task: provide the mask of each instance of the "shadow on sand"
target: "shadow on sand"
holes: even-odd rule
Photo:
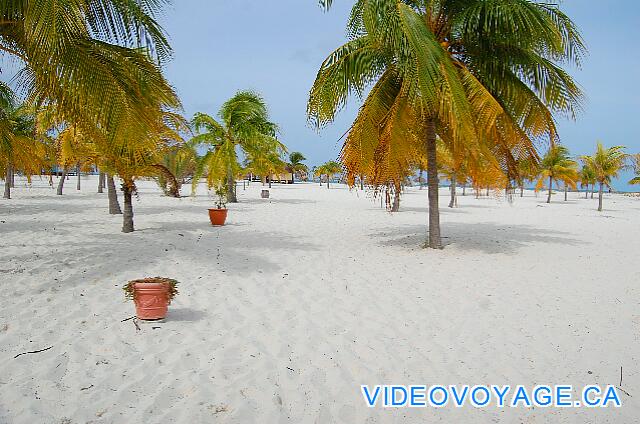
[[[524,225],[514,225],[504,226],[493,223],[486,222],[482,223],[447,223],[442,225],[443,243],[446,247],[450,246],[465,251],[476,251],[488,254],[517,254],[519,249],[524,248],[533,243],[548,243],[561,244],[573,246],[586,243],[583,241],[568,237],[569,233]],[[427,225],[409,225],[398,227],[390,227],[369,235],[381,246],[393,246],[413,249],[424,245],[427,237]]]

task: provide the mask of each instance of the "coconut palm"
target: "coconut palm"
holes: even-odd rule
[[[314,174],[320,177],[320,181],[322,181],[322,175],[326,176],[327,180],[327,188],[330,188],[330,179],[336,175],[341,174],[343,170],[341,164],[336,161],[328,161],[314,169]]]
[[[268,182],[269,188],[271,188],[274,175],[279,175],[287,171],[287,163],[282,159],[287,149],[279,143],[274,143],[268,139],[265,142],[260,142],[252,143],[247,149],[245,153],[246,155],[244,171],[252,174],[261,176],[261,180],[263,185]]]
[[[45,145],[36,136],[33,108],[26,104],[18,104],[14,94],[6,84],[0,82],[0,175],[4,176],[5,184],[3,198],[11,199],[11,189],[14,173],[20,171],[29,176],[40,171],[45,162]]]
[[[348,26],[349,41],[330,55],[322,64],[310,93],[308,116],[319,128],[333,120],[350,95],[367,96],[344,144],[353,145],[365,153],[365,160],[377,151],[400,151],[400,158],[409,157],[412,150],[419,149],[426,153],[429,195],[429,247],[441,248],[438,202],[438,183],[436,137],[455,146],[454,150],[476,161],[494,161],[503,165],[508,175],[515,175],[516,160],[528,157],[537,159],[533,141],[541,137],[556,138],[556,127],[551,114],[557,112],[572,116],[580,104],[581,92],[571,78],[560,66],[564,62],[578,63],[585,50],[580,35],[571,21],[556,5],[525,0],[462,1],[458,0],[360,0],[354,5]],[[362,170],[341,158],[346,170],[348,182],[354,180],[348,175]],[[399,176],[407,172],[403,164],[396,168]],[[319,0],[324,7],[330,7],[332,0]],[[390,150],[389,144],[398,145]]]
[[[307,160],[301,152],[291,152],[289,156],[289,162],[287,166],[289,170],[292,174],[292,180],[296,181],[295,180],[295,176],[296,174],[300,175],[308,173],[308,166],[302,162]]]
[[[192,122],[195,132],[200,133],[193,137],[192,142],[197,145],[206,145],[210,148],[200,161],[194,177],[194,184],[206,171],[207,177],[207,183],[209,188],[218,186],[222,180],[227,184],[227,202],[237,202],[235,187],[235,176],[239,173],[241,166],[238,160],[238,148],[245,153],[252,151],[255,153],[261,149],[271,151],[275,151],[283,147],[276,137],[277,129],[276,124],[270,122],[267,108],[263,98],[257,93],[250,91],[240,91],[224,103],[218,114],[221,122],[216,121],[213,117],[203,113],[197,113],[194,117]]]
[[[517,177],[517,181],[520,188],[520,197],[524,197],[524,187],[526,182],[531,182],[537,180],[540,172],[539,167],[539,163],[535,161],[528,159],[518,161],[517,169],[518,170]]]
[[[631,162],[631,164],[633,168],[636,175],[635,177],[631,179],[628,183],[629,184],[635,185],[636,184],[640,184],[640,153],[636,153],[636,154],[629,155]]]
[[[189,181],[195,172],[199,158],[196,149],[192,146],[188,144],[176,145],[170,146],[163,152],[161,162],[155,167],[159,172],[156,180],[165,195],[173,197],[180,197],[180,192],[182,185]]]
[[[550,147],[540,164],[540,173],[538,181],[536,185],[536,190],[541,189],[548,180],[548,195],[546,203],[551,203],[552,190],[554,182],[562,181],[566,185],[575,188],[578,179],[577,166],[577,162],[570,158],[568,149],[564,146],[560,145],[556,145]]]
[[[596,177],[595,173],[591,167],[583,161],[583,164],[580,170],[579,175],[580,186],[585,189],[585,200],[588,196],[588,194],[591,190],[591,198],[593,198],[593,189],[590,190],[590,187],[593,188],[596,182]]]
[[[594,171],[596,181],[599,185],[599,198],[598,211],[602,211],[603,201],[603,193],[605,184],[610,188],[611,179],[617,177],[620,171],[625,168],[626,164],[627,156],[624,152],[624,146],[615,146],[606,148],[598,141],[595,154],[591,156],[582,156],[582,160]]]
[[[70,2],[25,0],[4,2],[0,8],[0,50],[20,60],[25,67],[19,74],[19,84],[37,104],[49,104],[64,120],[80,127],[87,133],[95,131],[105,137],[107,142],[126,143],[118,135],[120,125],[154,127],[156,106],[163,104],[178,106],[177,97],[162,75],[159,64],[170,57],[171,51],[163,31],[154,18],[164,1],[150,0],[123,1],[119,0],[79,0]]]

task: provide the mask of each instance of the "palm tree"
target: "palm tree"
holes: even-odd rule
[[[180,197],[181,186],[191,179],[196,169],[199,158],[196,149],[192,146],[188,144],[183,145],[176,145],[168,147],[162,156],[161,162],[155,167],[158,171],[157,182],[165,195],[173,197]]]
[[[298,174],[307,173],[308,169],[307,165],[303,163],[306,159],[302,153],[298,152],[292,152],[289,156],[289,162],[287,166],[289,170],[292,174],[292,180],[295,180],[295,175]]]
[[[325,175],[327,179],[327,188],[330,188],[330,179],[336,175],[342,173],[342,167],[340,163],[336,161],[329,161],[315,168],[314,174],[320,177],[320,184],[322,184],[322,176]]]
[[[580,170],[579,175],[580,186],[585,189],[585,200],[588,196],[589,191],[591,191],[591,196],[593,199],[593,191],[589,188],[594,186],[596,182],[596,177],[595,173],[592,168],[583,161],[583,164]]]
[[[528,159],[518,161],[517,169],[518,171],[517,181],[520,188],[520,197],[523,197],[524,193],[524,186],[527,181],[533,181],[537,179],[540,172],[539,167],[539,163]]]
[[[557,137],[552,113],[564,113],[572,117],[581,100],[581,91],[560,65],[565,62],[578,64],[585,51],[580,35],[571,20],[554,5],[526,0],[463,1],[457,0],[360,0],[354,5],[348,27],[349,41],[330,55],[322,64],[310,93],[307,111],[310,121],[320,128],[333,120],[350,95],[367,96],[345,141],[345,146],[354,145],[365,153],[365,159],[379,151],[400,151],[400,158],[407,158],[412,150],[423,150],[426,156],[429,197],[429,247],[441,248],[438,196],[438,170],[436,138],[440,137],[445,143],[455,146],[454,150],[473,159],[492,160],[504,164],[509,174],[514,174],[517,158],[530,157],[537,160],[533,139],[546,136],[555,141]],[[347,182],[354,181],[348,174],[360,172],[369,162],[357,167],[341,158],[347,173]],[[320,0],[321,6],[330,7],[332,0]],[[399,176],[407,173],[403,166],[398,166]],[[399,147],[389,148],[390,143]]]
[[[21,171],[28,176],[39,173],[45,161],[45,146],[36,136],[34,110],[26,104],[18,104],[12,91],[5,83],[0,83],[0,171],[4,177],[5,183],[3,198],[11,199],[11,188],[13,180],[13,176],[16,171]]]
[[[250,91],[240,91],[234,96],[225,102],[219,112],[220,123],[210,116],[203,113],[197,113],[192,121],[195,132],[200,133],[192,138],[192,143],[199,145],[209,145],[209,150],[202,158],[194,176],[194,184],[206,171],[208,187],[218,186],[223,180],[227,186],[227,202],[238,202],[235,190],[235,177],[239,172],[241,168],[238,158],[238,148],[246,154],[250,152],[256,153],[261,150],[275,152],[284,147],[276,138],[277,125],[269,121],[269,115],[264,99],[257,93]]]
[[[636,184],[640,184],[640,153],[636,153],[636,154],[629,155],[631,162],[631,164],[633,168],[636,175],[635,177],[631,179],[628,183],[629,184],[635,185]]]
[[[624,146],[615,146],[608,148],[604,148],[601,142],[598,141],[595,154],[591,156],[583,156],[582,158],[585,164],[589,166],[594,172],[596,181],[599,183],[599,198],[598,211],[602,211],[603,201],[603,191],[605,185],[610,187],[611,179],[617,177],[619,172],[626,166],[627,155],[624,152]]]
[[[154,18],[164,2],[155,0],[122,1],[118,0],[81,0],[62,3],[56,0],[30,1],[6,1],[0,9],[0,50],[20,60],[24,67],[21,73],[21,85],[38,104],[46,104],[55,109],[58,115],[89,133],[102,133],[106,142],[121,143],[118,133],[121,126],[153,127],[158,103],[178,107],[179,103],[175,94],[162,75],[159,65],[170,57],[171,51],[163,31]]]
[[[565,184],[574,188],[578,179],[577,168],[577,162],[569,158],[569,150],[564,146],[560,145],[556,145],[550,147],[540,164],[540,174],[539,179],[536,185],[536,191],[544,186],[544,182],[548,180],[548,195],[546,203],[551,203],[552,190],[554,181],[561,181]]]

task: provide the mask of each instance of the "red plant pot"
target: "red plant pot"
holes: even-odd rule
[[[133,285],[134,291],[134,298],[136,309],[136,314],[139,319],[144,320],[156,320],[165,318],[167,314],[169,299],[169,286],[164,283],[136,283]]]
[[[212,209],[208,209],[209,213],[209,217],[212,225],[217,226],[223,226],[225,223],[227,216],[227,209],[223,209],[213,208]]]

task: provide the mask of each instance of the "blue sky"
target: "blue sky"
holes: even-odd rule
[[[174,59],[166,66],[166,74],[182,99],[186,116],[190,118],[196,111],[215,115],[223,102],[240,89],[252,89],[261,93],[269,105],[272,118],[281,127],[281,138],[291,151],[302,151],[308,159],[308,164],[315,165],[337,157],[340,147],[339,139],[349,127],[361,102],[354,97],[335,122],[319,132],[307,125],[305,110],[308,92],[320,64],[329,53],[345,41],[345,25],[353,0],[336,0],[331,12],[323,12],[313,0],[174,0],[160,18],[174,49]],[[561,140],[574,155],[589,154],[595,149],[596,140],[601,140],[606,146],[625,145],[630,153],[640,152],[640,85],[637,80],[640,67],[640,4],[634,0],[610,0],[606,3],[581,0],[565,0],[561,6],[580,28],[590,52],[581,69],[570,71],[586,93],[587,99],[583,113],[574,121],[558,119]],[[15,68],[15,61],[5,55],[2,61],[3,69],[2,79],[7,81]],[[632,174],[626,171],[614,185],[619,190],[634,190],[626,184]]]
[[[290,149],[304,152],[312,165],[336,158],[340,145],[338,139],[347,129],[359,105],[359,100],[354,98],[336,122],[319,133],[307,125],[305,113],[307,95],[320,63],[331,51],[345,41],[345,25],[352,0],[336,0],[334,9],[325,14],[314,0],[174,0],[174,5],[167,9],[161,20],[170,37],[175,53],[173,61],[167,67],[168,77],[182,98],[187,116],[199,111],[215,114],[222,103],[238,90],[247,88],[259,91],[268,102],[273,120],[281,126],[281,138]],[[590,52],[581,70],[571,71],[589,98],[584,111],[575,122],[559,120],[561,141],[568,146],[573,154],[586,154],[594,150],[597,139],[607,145],[624,144],[630,153],[640,151],[639,125],[640,119],[640,85],[636,80],[640,66],[640,7],[635,1],[611,0],[605,3],[580,0],[565,0],[561,6],[581,29]],[[615,185],[619,190],[628,189],[626,175]]]

